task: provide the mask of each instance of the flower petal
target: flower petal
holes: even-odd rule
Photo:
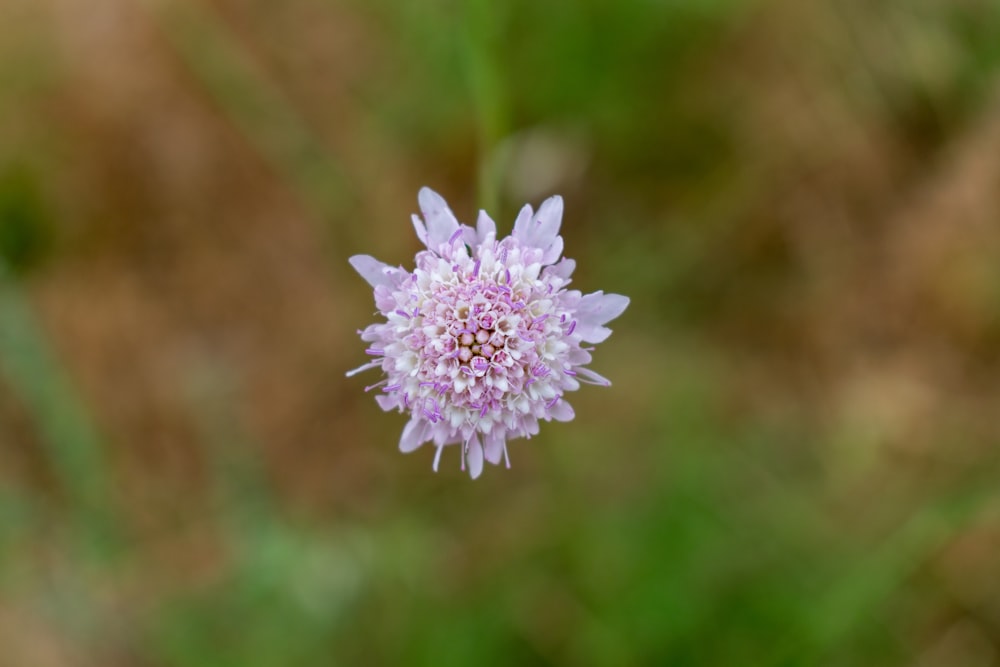
[[[557,421],[566,422],[570,421],[575,418],[575,413],[571,405],[565,400],[559,400],[550,410],[551,417]]]
[[[399,444],[400,452],[407,453],[414,451],[420,447],[427,439],[425,435],[426,431],[426,424],[422,419],[412,418],[404,428]]]
[[[489,435],[484,437],[484,453],[487,461],[495,465],[499,463],[503,454],[505,441],[502,433],[498,429]]]
[[[485,211],[481,210],[478,217],[477,224],[477,240],[479,244],[486,243],[491,234],[495,240],[496,231],[496,227],[495,223]]]
[[[588,368],[580,367],[575,369],[579,376],[585,378],[585,382],[602,386],[610,386],[611,384],[610,380]]]
[[[563,201],[561,196],[556,195],[545,200],[536,215],[529,239],[529,243],[545,250],[554,242],[558,235],[563,212]]]
[[[563,240],[558,236],[563,210],[563,199],[557,195],[544,200],[536,215],[532,215],[531,207],[526,205],[521,211],[515,221],[512,237],[522,244],[539,249],[543,252],[541,263],[545,265],[551,264],[558,260],[563,250]]]
[[[417,236],[420,241],[426,245],[428,245],[428,241],[427,228],[422,219],[418,215],[414,214],[411,217],[415,230]]]
[[[482,447],[477,436],[473,435],[468,444],[468,450],[466,454],[469,472],[472,479],[478,478],[482,472],[483,468],[484,454]]]
[[[393,283],[391,276],[397,269],[393,268],[369,255],[354,255],[348,260],[352,267],[373,287],[381,285],[391,287]]]
[[[550,244],[544,251],[541,261],[542,265],[550,265],[555,263],[560,257],[564,248],[564,242],[561,236],[556,236]]]
[[[583,296],[577,308],[576,316],[579,320],[594,324],[604,324],[621,315],[630,303],[630,298],[617,294],[604,294],[602,290]]]
[[[602,342],[610,336],[612,330],[602,325],[621,315],[629,304],[629,298],[616,294],[605,294],[601,291],[593,293],[583,296],[578,305],[575,314],[578,324],[576,330],[583,341],[596,344]]]
[[[531,222],[533,218],[533,210],[531,206],[527,204],[523,206],[515,220],[513,230],[511,236],[518,240],[524,240],[530,231]]]
[[[567,281],[575,269],[576,261],[565,257],[563,260],[546,268],[546,273],[560,278]]]
[[[459,223],[443,198],[437,193],[426,187],[422,187],[418,194],[418,201],[426,226],[427,232],[425,242],[429,249],[436,250],[440,245],[448,242],[459,227]]]

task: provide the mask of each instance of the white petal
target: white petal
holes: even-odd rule
[[[404,453],[408,453],[417,449],[426,441],[425,432],[425,421],[413,417],[404,428],[399,444],[400,451]]]
[[[481,244],[487,241],[491,234],[495,240],[496,232],[496,224],[485,211],[481,210],[478,217],[477,224],[477,241]]]
[[[374,287],[381,285],[391,287],[393,284],[391,275],[397,270],[369,255],[354,255],[348,260],[351,265],[368,283]]]
[[[484,454],[478,438],[474,435],[468,445],[467,460],[469,472],[472,479],[478,478],[482,472],[483,468]]]
[[[427,234],[426,243],[429,249],[436,250],[438,246],[449,241],[459,227],[459,223],[443,198],[431,189],[424,187],[418,192],[418,202],[427,226]]]

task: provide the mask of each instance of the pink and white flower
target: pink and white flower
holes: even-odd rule
[[[367,255],[352,256],[349,263],[373,286],[376,306],[384,319],[359,331],[373,359],[346,375],[380,367],[385,378],[365,390],[379,390],[376,400],[383,409],[410,414],[398,447],[408,453],[431,441],[437,449],[432,468],[436,471],[445,446],[461,444],[461,465],[475,478],[481,474],[484,460],[497,465],[502,458],[509,468],[507,440],[538,434],[540,420],[570,421],[575,415],[565,396],[583,383],[609,386],[610,381],[588,368],[594,344],[604,341],[612,332],[604,325],[621,314],[630,302],[626,296],[566,289],[576,262],[562,257],[563,241],[559,233],[564,203],[559,195],[547,199],[536,213],[526,204],[517,216],[511,236],[498,240],[494,221],[481,210],[475,228],[460,224],[441,195],[422,187],[417,198],[424,217],[412,216],[417,235],[427,248],[416,255],[416,269],[393,268]]]

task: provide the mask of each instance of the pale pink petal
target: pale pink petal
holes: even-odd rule
[[[580,337],[582,341],[595,344],[603,342],[611,335],[612,331],[610,328],[580,321],[575,329],[574,333]]]
[[[546,268],[546,273],[556,276],[567,281],[575,269],[576,264],[575,260],[565,258],[560,261]]]
[[[531,223],[533,218],[533,210],[531,206],[527,205],[523,206],[515,220],[512,235],[513,238],[519,241],[524,240],[530,232]]]
[[[542,265],[550,265],[555,263],[560,257],[564,248],[564,242],[561,236],[556,236],[547,248],[545,248],[541,261]]]
[[[630,298],[617,294],[604,294],[602,290],[583,296],[578,306],[576,314],[579,320],[595,324],[604,324],[614,319],[622,314],[629,304]]]
[[[391,276],[398,270],[380,261],[369,255],[354,255],[348,260],[351,265],[371,286],[375,287],[382,285],[391,287],[393,283]]]
[[[499,463],[503,454],[505,441],[502,435],[498,431],[494,431],[488,436],[484,437],[484,453],[487,461],[495,465]]]
[[[484,453],[482,447],[477,437],[473,435],[468,444],[467,458],[469,473],[472,479],[478,478],[483,471]]]
[[[629,304],[629,298],[616,294],[605,294],[601,291],[583,296],[576,309],[575,316],[578,323],[576,332],[584,342],[599,343],[607,339],[611,333],[611,329],[601,326],[621,315]]]
[[[550,264],[556,261],[561,254],[563,246],[562,239],[558,236],[563,210],[563,199],[557,195],[544,200],[537,214],[532,217],[531,206],[524,206],[515,221],[512,237],[519,242],[525,245],[537,248],[543,251],[542,264]]]
[[[548,248],[556,239],[560,228],[563,211],[563,201],[560,196],[556,195],[545,200],[535,216],[534,223],[531,227],[531,232],[528,237],[528,243],[544,250]]]
[[[427,439],[425,436],[426,428],[426,423],[423,419],[413,418],[407,424],[404,428],[399,444],[400,451],[404,453],[409,453],[419,448]]]
[[[423,220],[418,215],[414,214],[411,217],[413,225],[415,229],[418,238],[425,246],[428,245],[428,235],[427,228]]]
[[[560,400],[551,408],[549,413],[554,420],[565,422],[570,421],[574,418],[575,413],[571,405],[565,400]]]
[[[485,211],[481,210],[478,217],[477,224],[477,242],[480,244],[487,242],[491,236],[495,239],[496,233],[496,227],[495,223]]]
[[[611,384],[610,380],[595,372],[588,368],[580,368],[575,369],[578,375],[591,383],[603,386],[610,386]]]
[[[459,228],[459,223],[443,198],[437,193],[426,187],[422,187],[418,194],[418,201],[427,229],[426,243],[429,249],[436,250],[438,246],[448,242]]]
[[[379,394],[375,396],[376,402],[383,411],[389,411],[399,407],[399,400],[395,395],[385,394]]]

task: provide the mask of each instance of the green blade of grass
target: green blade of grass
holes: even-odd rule
[[[260,154],[290,182],[302,198],[327,220],[339,217],[352,200],[352,190],[346,172],[324,147],[324,142],[310,127],[281,91],[267,79],[225,23],[203,6],[192,2],[148,3],[151,13],[162,29],[171,45],[205,90],[219,106],[229,120]]]
[[[98,554],[106,555],[114,534],[107,465],[104,456],[104,443],[87,409],[51,349],[45,333],[33,313],[30,305],[20,285],[5,278],[0,265],[0,374],[24,403],[47,450],[46,454],[75,514],[74,528],[82,533],[78,536]]]

